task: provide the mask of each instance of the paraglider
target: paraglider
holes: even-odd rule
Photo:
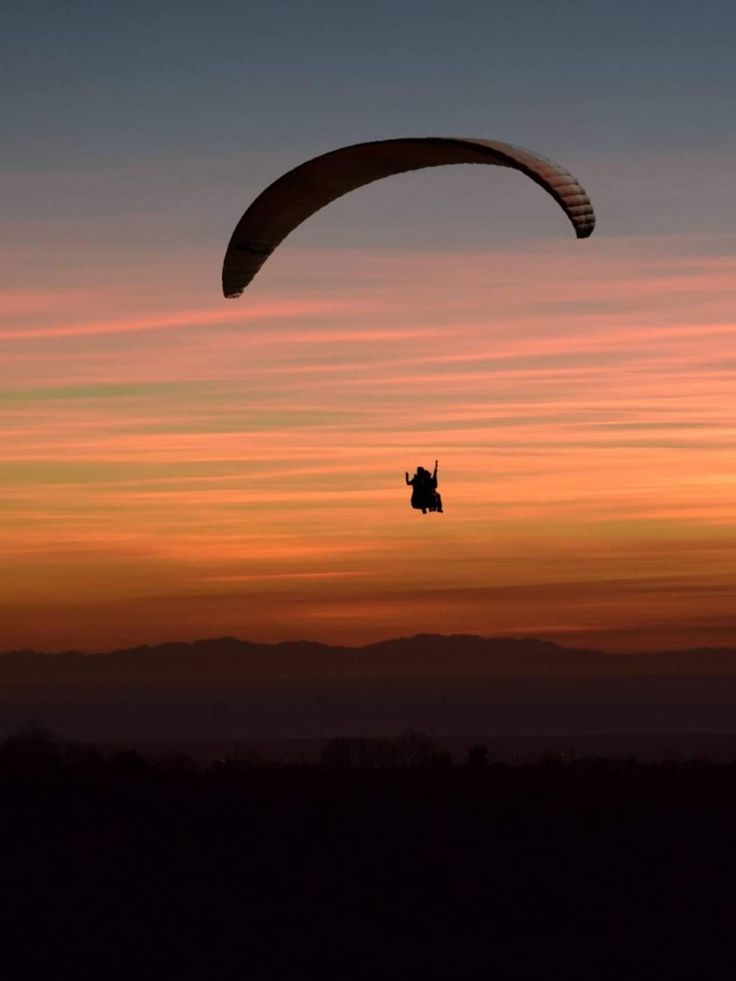
[[[438,462],[436,459],[432,474],[421,466],[417,467],[415,474],[410,480],[408,470],[405,474],[405,480],[407,485],[412,487],[411,507],[417,510],[421,510],[423,514],[430,512],[443,513],[442,497],[437,490],[438,483],[437,476]]]
[[[532,151],[501,142],[470,138],[429,137],[394,139],[362,143],[341,148],[311,159],[280,177],[257,197],[243,215],[233,233],[223,262],[222,285],[225,298],[239,297],[270,255],[291,231],[324,206],[359,187],[396,174],[436,166],[458,164],[483,164],[507,167],[520,171],[538,184],[557,201],[572,224],[578,238],[587,238],[595,227],[595,217],[589,197],[576,179],[564,168]]]
[[[590,199],[575,177],[559,165],[535,152],[502,142],[474,138],[428,137],[393,139],[361,143],[337,149],[309,160],[281,176],[256,197],[240,219],[230,239],[223,262],[222,285],[224,296],[231,299],[240,296],[272,253],[291,232],[312,215],[333,201],[358,188],[396,174],[437,166],[460,164],[483,164],[510,168],[521,172],[542,187],[559,205],[571,223],[578,238],[588,238],[595,228],[595,216]],[[424,513],[443,512],[442,498],[437,489],[437,461],[432,473],[419,466],[412,479],[405,473],[406,484],[412,487],[411,507]]]

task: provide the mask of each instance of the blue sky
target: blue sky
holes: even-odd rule
[[[127,245],[218,248],[238,211],[272,178],[311,155],[354,141],[402,135],[468,135],[501,139],[540,150],[574,170],[596,199],[600,235],[728,233],[734,220],[726,206],[733,180],[736,7],[728,2],[602,2],[432,2],[306,2],[267,0],[201,3],[45,3],[36,1],[6,10],[0,47],[5,82],[0,93],[0,116],[3,120],[2,195],[9,240],[89,243],[91,250]],[[495,247],[515,236],[556,236],[560,217],[515,175],[502,175],[520,187],[510,206],[490,193],[486,174],[466,173],[463,195],[456,195],[457,175],[438,171],[370,188],[321,215],[297,244],[336,245]]]
[[[214,157],[263,149],[299,156],[335,143],[407,132],[498,132],[511,141],[533,140],[581,155],[679,150],[704,141],[710,151],[731,152],[735,146],[732,126],[736,8],[729,2],[561,0],[519,0],[513,3],[397,0],[371,3],[279,0],[102,4],[72,1],[66,4],[35,2],[15,5],[4,14],[2,52],[4,75],[2,116],[6,130],[3,168],[42,170],[179,154]]]

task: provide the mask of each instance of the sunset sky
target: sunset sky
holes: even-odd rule
[[[310,639],[353,644],[416,632],[529,635],[620,650],[736,644],[736,131],[734,124],[736,8],[731,2],[596,0],[490,2],[263,0],[64,5],[38,0],[6,12],[0,45],[3,154],[0,163],[0,345],[4,382],[0,398],[0,648],[90,649],[230,634],[253,640]],[[519,173],[486,167],[440,168],[381,181],[329,206],[287,239],[238,301],[221,298],[220,263],[233,227],[254,196],[281,173],[310,157],[353,141],[424,135],[472,136],[526,145],[569,168],[589,191],[599,222],[592,239],[579,242],[554,201]],[[446,514],[423,516],[409,508],[403,472],[438,461]]]

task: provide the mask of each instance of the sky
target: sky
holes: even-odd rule
[[[4,382],[0,395],[0,647],[88,650],[231,634],[253,640],[309,639],[352,644],[421,632],[527,635],[618,650],[736,644],[736,240],[733,186],[736,6],[729,2],[595,0],[491,2],[268,0],[63,5],[33,0],[6,13],[0,42],[2,154],[0,161],[0,345]],[[426,135],[474,136],[529,146],[573,171],[593,199],[599,223],[591,239],[578,242],[553,200],[520,174],[488,167],[446,167],[396,177],[357,191],[314,216],[284,242],[239,301],[221,298],[220,265],[231,231],[252,198],[280,174],[312,156],[355,141]],[[410,509],[403,473],[437,460],[446,511],[425,517]]]

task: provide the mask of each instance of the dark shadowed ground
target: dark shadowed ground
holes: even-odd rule
[[[90,973],[95,976],[296,978],[347,977],[645,978],[730,976],[734,914],[736,764],[681,763],[651,764],[590,758],[564,763],[552,758],[533,765],[489,764],[482,748],[456,766],[431,741],[416,735],[397,740],[335,740],[326,746],[319,764],[267,766],[225,761],[202,768],[178,756],[149,763],[130,751],[106,757],[82,747],[60,748],[41,733],[25,733],[0,746],[0,852],[5,964],[21,963],[24,977]]]

